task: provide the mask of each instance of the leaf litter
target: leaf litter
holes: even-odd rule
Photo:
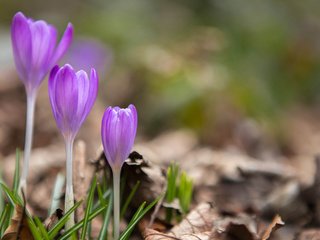
[[[229,145],[219,145],[219,149],[203,146],[192,132],[186,130],[170,131],[160,135],[152,140],[141,141],[133,148],[141,156],[140,160],[137,154],[127,161],[123,172],[127,179],[124,192],[128,194],[138,180],[141,184],[124,216],[128,221],[139,204],[145,200],[149,202],[165,192],[165,171],[170,162],[174,161],[193,178],[195,188],[190,214],[181,217],[181,221],[170,223],[164,222],[164,212],[168,205],[161,201],[158,209],[144,218],[139,225],[139,230],[134,233],[131,239],[142,239],[141,234],[147,239],[277,239],[285,240],[294,239],[300,240],[320,239],[320,209],[319,194],[320,173],[319,160],[314,158],[318,150],[320,131],[317,127],[318,115],[299,110],[288,113],[286,128],[289,136],[286,145],[286,155],[281,154],[267,144],[261,131],[250,121],[243,119],[243,126],[234,130],[234,136],[230,138]],[[35,131],[35,144],[30,169],[30,193],[27,200],[29,213],[45,219],[49,206],[53,183],[57,174],[64,171],[64,153],[61,146],[61,141],[56,141],[57,135],[52,129],[53,123],[45,120],[52,118],[48,107],[43,107],[46,101],[42,101],[40,96],[39,107],[44,111],[37,111],[39,115],[36,119],[42,119],[36,125],[39,129]],[[6,101],[1,101],[1,139],[9,139],[8,144],[11,146],[22,143],[23,139],[14,140],[23,133],[23,124],[18,120],[24,116],[16,113],[24,113],[21,94],[22,88],[14,84],[8,90],[4,87],[2,98],[11,98],[10,107],[6,106]],[[91,175],[105,167],[102,159],[97,167],[91,159],[95,159],[96,149],[87,146],[80,142],[76,151],[77,158],[76,183],[77,200],[85,196]],[[14,155],[7,155],[14,150],[4,144],[1,149],[4,180],[9,183],[13,172]],[[82,134],[86,143],[90,142],[91,147],[99,140],[87,141],[96,136],[98,120],[94,118],[86,127]],[[96,112],[103,111],[102,105],[97,104]],[[22,220],[21,215],[15,215],[17,222]],[[10,113],[9,109],[21,109]],[[229,135],[233,135],[231,127]],[[78,210],[83,212],[84,206]]]

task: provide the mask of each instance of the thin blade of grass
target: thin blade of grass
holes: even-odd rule
[[[4,198],[1,187],[0,185],[0,212],[2,212],[4,210],[5,206]],[[4,181],[2,179],[2,171],[0,168],[0,182]]]
[[[49,236],[47,231],[38,217],[35,217],[34,220],[40,231],[40,233],[41,233],[44,240],[50,240]]]
[[[4,232],[6,228],[4,227],[7,225],[8,221],[8,219],[11,220],[7,217],[9,214],[10,205],[8,204],[7,203],[4,209],[1,214],[0,219],[0,238]]]
[[[89,215],[90,215],[93,203],[94,192],[95,190],[97,181],[96,176],[95,176],[91,185],[89,192],[86,209],[84,219],[84,223],[81,234],[81,240],[85,240],[87,233],[88,226],[89,222]]]
[[[103,194],[103,198],[105,199],[110,196],[111,192],[111,189],[109,189]],[[100,203],[99,200],[96,204],[95,202],[93,209],[97,209],[95,208],[99,207]]]
[[[101,205],[105,205],[106,204],[106,200],[104,199],[100,183],[97,183],[97,191],[99,200]]]
[[[16,204],[23,206],[23,203],[20,197],[18,196],[20,195],[16,195],[2,182],[0,182],[0,185],[3,191],[4,191],[8,198],[10,202],[13,206]]]
[[[67,239],[74,233],[78,230],[81,229],[84,223],[84,220],[82,220],[76,224],[71,228],[67,231],[63,235],[59,240],[65,240]],[[106,209],[107,205],[99,207],[92,212],[89,217],[89,222],[101,213]]]
[[[151,203],[144,209],[142,210],[142,208],[140,207],[137,212],[139,213],[137,214],[135,214],[128,225],[128,226],[125,231],[121,235],[119,240],[125,240],[129,239],[130,236],[135,226],[149,210],[159,201],[160,197],[156,199]],[[144,208],[145,202],[141,205]]]
[[[20,178],[20,150],[18,149],[16,149],[16,153],[15,170],[13,180],[13,185],[12,190],[15,195],[18,195],[18,191]]]
[[[29,228],[32,234],[35,239],[36,240],[43,240],[43,238],[40,233],[38,229],[32,219],[33,218],[28,217],[27,220]]]
[[[137,182],[131,191],[122,208],[121,211],[120,217],[122,218],[128,207],[131,201],[137,190],[140,185],[140,181],[137,181]]]
[[[74,210],[79,207],[82,202],[83,201],[79,201],[64,215],[54,227],[50,230],[48,234],[50,239],[54,239],[54,237],[58,234],[60,230],[65,224],[69,218],[69,217]]]
[[[112,203],[113,199],[110,195],[109,200],[109,204],[105,214],[103,224],[99,234],[98,240],[107,240],[108,238],[107,233],[108,227],[110,220],[110,218],[112,210],[113,202]]]

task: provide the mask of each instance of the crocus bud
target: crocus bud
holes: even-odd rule
[[[129,105],[129,107],[124,109],[117,107],[109,107],[105,110],[102,122],[101,132],[102,140],[103,145],[105,154],[108,161],[113,170],[120,170],[124,162],[128,157],[133,146],[134,140],[136,135],[137,125],[137,113],[136,109],[134,105]]]
[[[79,129],[88,115],[96,99],[98,90],[98,77],[95,69],[91,68],[90,79],[86,72],[82,70],[75,72],[73,68],[67,64],[60,68],[56,65],[51,72],[49,78],[49,95],[53,113],[56,122],[59,129],[66,140],[74,139]]]
[[[11,37],[15,62],[18,73],[25,86],[27,93],[31,93],[37,90],[39,86],[44,79],[46,75],[50,70],[64,54],[72,41],[73,31],[73,26],[69,23],[59,44],[57,46],[57,31],[55,27],[46,23],[45,21],[34,21],[25,17],[20,11],[14,16],[11,28]]]

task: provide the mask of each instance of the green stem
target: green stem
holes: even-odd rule
[[[114,202],[113,200],[114,206],[114,240],[118,240],[119,239],[120,231],[120,178],[121,168],[119,169],[113,169],[113,192]]]
[[[27,94],[27,103],[26,124],[26,130],[25,141],[24,154],[24,158],[22,172],[21,178],[20,179],[19,190],[20,194],[22,189],[23,189],[25,196],[27,193],[27,180],[29,168],[29,162],[31,151],[32,145],[33,131],[34,121],[35,103],[36,97],[36,93],[29,93],[31,94]]]
[[[72,139],[66,139],[65,143],[66,149],[66,155],[67,159],[66,164],[66,184],[65,203],[65,212],[66,212],[72,208],[74,204],[73,183],[72,185],[73,173],[73,144],[74,140]],[[70,229],[75,223],[74,220],[74,212],[72,212],[65,226],[66,226],[66,230]]]

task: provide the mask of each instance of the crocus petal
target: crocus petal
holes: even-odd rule
[[[55,78],[57,73],[59,69],[59,66],[57,65],[55,66],[54,66],[50,73],[48,83],[49,96],[51,105],[53,112],[53,113],[56,118],[56,112],[55,95],[55,91],[56,83]]]
[[[19,76],[25,84],[27,88],[30,88],[27,81],[28,79],[28,74],[30,70],[31,63],[30,59],[32,55],[31,34],[30,27],[29,29],[28,21],[22,13],[18,12],[13,18],[13,22],[11,28],[11,38],[13,49],[15,63],[18,71]]]
[[[33,81],[33,86],[39,86],[42,81],[49,70],[53,66],[49,65],[49,60],[51,64],[51,61],[53,52],[56,42],[57,36],[57,32],[55,28],[49,25],[43,21],[36,21],[36,22],[29,24],[32,36],[32,66],[31,71],[29,74],[30,81]]]
[[[87,109],[91,109],[96,99],[98,92],[99,78],[97,73],[95,69],[93,68],[91,68],[90,77],[90,83],[89,94],[89,98],[86,105],[87,112],[89,110]]]
[[[73,35],[73,27],[71,23],[69,23],[60,41],[60,42],[55,51],[55,53],[52,59],[52,63],[51,64],[53,65],[58,62],[67,50],[70,45],[72,41]]]

